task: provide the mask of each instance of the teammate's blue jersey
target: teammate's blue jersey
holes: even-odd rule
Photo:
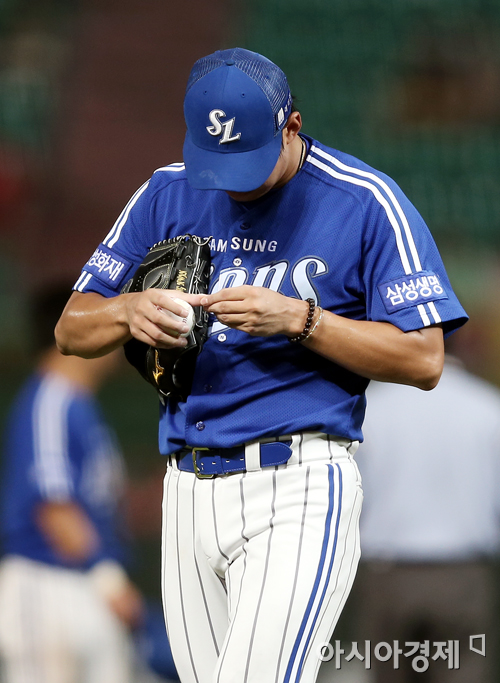
[[[287,296],[313,299],[326,310],[356,320],[386,321],[407,332],[440,323],[448,334],[466,321],[467,316],[453,292],[435,244],[424,221],[394,181],[355,158],[328,148],[304,135],[309,151],[302,169],[286,185],[253,202],[239,204],[222,191],[194,190],[189,186],[182,163],[159,169],[134,195],[107,236],[85,266],[74,288],[83,292],[94,291],[108,297],[117,295],[153,243],[190,232],[201,237],[211,236],[212,263],[211,292],[246,284],[268,287]],[[329,361],[302,346],[289,343],[285,336],[253,337],[213,320],[209,337],[198,359],[192,393],[184,404],[168,403],[160,419],[160,451],[166,454],[182,446],[229,447],[255,438],[313,430],[361,441],[365,403],[364,392],[369,381]]]
[[[13,405],[8,419],[2,481],[2,514],[1,519],[2,547],[4,551],[51,564],[83,569],[106,557],[123,561],[123,550],[117,529],[122,526],[117,514],[117,507],[123,484],[123,462],[115,443],[114,436],[105,423],[95,400],[91,395],[77,389],[60,375],[46,374],[32,376],[22,389]],[[77,502],[94,524],[102,543],[95,554],[85,564],[66,563],[53,551],[35,522],[38,506],[44,502]]]

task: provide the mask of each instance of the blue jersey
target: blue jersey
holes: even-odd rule
[[[394,181],[355,158],[326,147],[304,135],[309,151],[303,167],[286,185],[250,203],[234,202],[224,191],[194,190],[189,186],[182,163],[159,169],[134,195],[101,245],[87,262],[74,288],[80,292],[95,291],[107,297],[115,296],[155,242],[186,233],[211,237],[212,267],[211,292],[246,284],[267,287],[288,296],[313,299],[326,310],[352,319],[389,322],[406,332],[441,322],[447,335],[466,321],[467,316],[453,292],[433,238],[418,212]],[[209,337],[198,359],[192,393],[184,404],[171,402],[163,409],[160,422],[160,451],[167,454],[183,446],[228,447],[261,437],[315,430],[360,441],[365,407],[364,392],[369,381],[300,345],[290,344],[285,336],[253,337],[213,320]]]
[[[77,567],[74,562],[66,564],[51,548],[35,522],[37,506],[44,502],[75,502],[83,509],[94,525],[100,539],[100,547],[93,557],[77,568],[85,569],[104,557],[123,561],[121,542],[118,532],[117,507],[123,484],[123,462],[115,443],[114,436],[105,423],[94,398],[59,375],[49,374],[32,376],[18,395],[8,418],[2,484],[2,515],[1,519],[2,545],[5,552],[19,555],[54,565]]]

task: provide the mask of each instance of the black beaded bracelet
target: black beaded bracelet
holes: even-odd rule
[[[314,299],[308,297],[307,301],[309,306],[308,313],[305,325],[303,331],[298,335],[289,339],[290,342],[295,343],[300,342],[304,340],[308,337],[309,331],[311,327],[314,316],[316,305]]]

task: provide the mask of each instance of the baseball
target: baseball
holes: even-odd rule
[[[180,305],[186,310],[188,311],[188,316],[181,318],[170,311],[169,310],[165,310],[166,313],[175,318],[182,319],[183,322],[187,324],[189,328],[187,332],[181,334],[182,337],[187,337],[193,329],[195,320],[194,317],[194,311],[191,305],[187,302],[179,298],[173,298],[173,302],[174,301]]]

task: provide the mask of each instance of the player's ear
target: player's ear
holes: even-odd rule
[[[290,144],[293,140],[298,134],[302,126],[302,122],[300,112],[294,110],[289,116],[286,125],[283,130],[283,144]]]

